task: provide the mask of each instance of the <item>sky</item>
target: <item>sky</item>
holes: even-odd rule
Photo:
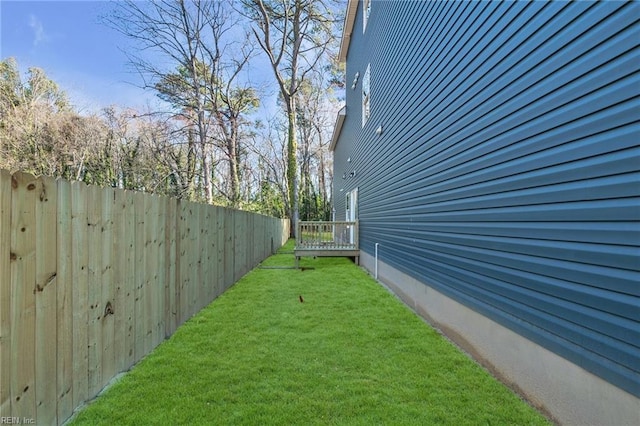
[[[65,1],[55,0],[0,0],[0,59],[15,57],[21,71],[26,72],[29,67],[39,67],[66,92],[78,112],[83,113],[98,112],[103,106],[116,105],[143,110],[148,104],[157,106],[161,102],[152,92],[141,89],[141,78],[131,67],[124,52],[133,47],[132,41],[104,23],[102,18],[106,16],[113,10],[115,1],[69,0]],[[272,78],[265,62],[247,71],[253,74],[252,80],[262,82]],[[272,109],[275,105],[275,96],[272,92],[265,99],[269,105],[262,105],[261,108]]]
[[[0,58],[14,57],[23,72],[30,67],[39,67],[68,94],[76,109],[81,112],[94,112],[103,107],[113,104],[142,109],[147,102],[156,102],[154,95],[139,88],[140,80],[127,64],[127,59],[123,51],[132,45],[127,38],[101,22],[101,17],[107,15],[114,5],[109,1],[30,1],[0,0]]]

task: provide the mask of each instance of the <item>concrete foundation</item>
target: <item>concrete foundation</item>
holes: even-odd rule
[[[483,365],[505,384],[513,389],[553,420],[563,425],[640,425],[640,399],[618,388],[567,360],[455,301],[430,287],[428,283],[421,282],[379,261],[378,266],[378,279],[417,313]],[[360,264],[369,271],[375,271],[375,257],[361,250]]]

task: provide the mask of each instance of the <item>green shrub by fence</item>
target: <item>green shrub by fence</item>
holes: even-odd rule
[[[117,374],[128,369],[170,335],[182,324],[285,242],[289,234],[287,221],[251,213],[110,188],[100,188],[79,183],[0,170],[0,417],[18,417],[22,423],[31,419],[37,424],[60,424],[70,416],[75,408],[94,396]]]

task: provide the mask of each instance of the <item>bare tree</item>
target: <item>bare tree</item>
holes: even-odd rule
[[[298,195],[296,120],[296,95],[307,75],[314,70],[319,62],[335,39],[334,25],[336,22],[332,8],[327,0],[243,0],[245,13],[255,22],[252,28],[254,36],[269,60],[285,106],[288,124],[286,157],[287,161],[287,185],[288,189],[287,211],[292,223],[291,232],[294,236],[299,214]]]
[[[165,116],[114,107],[105,108],[101,114],[77,114],[67,102],[65,94],[41,69],[32,68],[22,78],[15,60],[0,61],[0,167],[12,170],[22,170],[39,175],[45,175],[83,181],[87,183],[150,192],[164,195],[183,196],[193,200],[194,177],[196,166],[193,140],[175,118],[167,120]]]
[[[250,56],[250,50],[234,46],[228,35],[236,23],[227,2],[216,0],[160,0],[152,2],[140,2],[133,0],[126,0],[116,4],[115,12],[106,19],[108,24],[136,42],[139,49],[129,55],[130,62],[143,77],[145,87],[157,90],[162,98],[176,108],[175,114],[194,130],[189,135],[195,136],[201,157],[201,176],[206,201],[211,204],[214,198],[213,161],[216,138],[222,135],[227,148],[232,182],[237,179],[236,147],[237,143],[234,124],[229,125],[229,120],[235,120],[258,100],[244,87],[236,88],[235,79]],[[168,67],[149,59],[148,51],[160,53],[168,63]],[[237,181],[231,198],[237,198]],[[242,54],[233,56],[231,52]]]
[[[242,142],[244,138],[243,127],[249,123],[244,116],[258,107],[259,100],[255,89],[246,84],[241,86],[237,81],[239,74],[251,56],[251,49],[245,44],[239,57],[227,65],[219,67],[218,85],[210,85],[209,98],[212,103],[219,143],[224,153],[228,168],[229,189],[225,195],[232,207],[239,207],[241,196],[242,164]]]
[[[287,125],[275,116],[266,121],[266,128],[255,136],[256,140],[254,144],[250,146],[250,150],[255,156],[256,167],[254,172],[257,172],[256,180],[257,184],[256,203],[256,211],[278,217],[283,217],[287,214],[285,202],[287,198],[286,166],[286,139]]]
[[[73,142],[64,136],[74,132],[78,123],[82,122],[88,125],[91,120],[79,117],[73,112],[65,94],[54,81],[48,78],[42,69],[33,67],[29,69],[24,80],[20,73],[17,62],[11,57],[0,62],[0,167],[11,169],[20,169],[34,173],[58,176],[63,173],[69,162],[68,154],[73,148]]]
[[[330,206],[327,187],[329,171],[328,152],[328,147],[334,124],[334,118],[339,108],[331,80],[327,79],[328,75],[322,71],[311,74],[303,83],[297,94],[297,118],[299,123],[298,132],[300,142],[299,146],[300,175],[301,217],[307,220],[327,220],[330,216]]]

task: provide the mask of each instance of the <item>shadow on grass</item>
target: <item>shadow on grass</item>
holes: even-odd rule
[[[185,324],[171,337],[77,416],[71,424],[302,424],[413,425],[442,424],[460,425],[497,424],[548,424],[547,420],[426,324],[347,258],[303,258],[300,265],[313,269],[303,271],[292,269],[255,269]],[[266,268],[294,266],[291,242],[278,253],[261,263]]]

